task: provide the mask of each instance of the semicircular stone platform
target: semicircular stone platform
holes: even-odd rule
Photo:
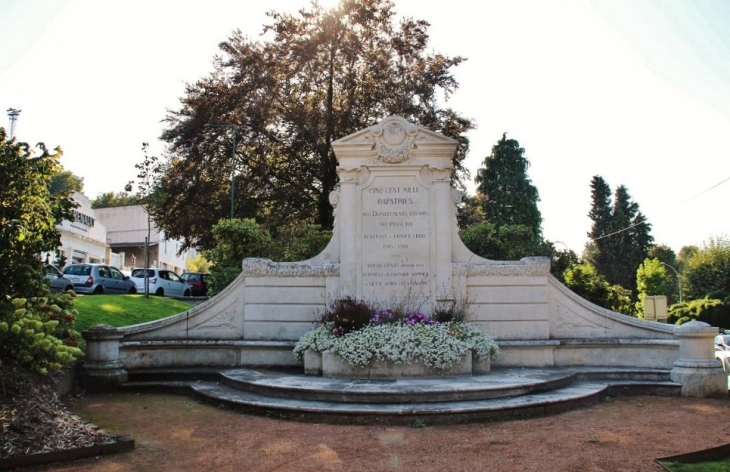
[[[130,382],[124,385],[123,390],[164,392],[188,394],[200,401],[224,408],[242,412],[304,421],[355,424],[413,424],[418,421],[428,424],[461,423],[550,414],[592,404],[611,395],[637,394],[680,395],[681,385],[669,381],[669,371],[657,369],[599,368],[555,368],[551,369],[498,369],[488,375],[422,379],[368,380],[336,379],[301,375],[295,371],[281,371],[261,369],[233,369],[219,370],[172,369],[138,372],[130,372]]]

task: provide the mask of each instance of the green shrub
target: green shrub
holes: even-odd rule
[[[225,289],[241,272],[243,259],[249,257],[259,257],[270,258],[275,252],[274,243],[268,231],[261,229],[253,219],[222,219],[212,229],[216,244],[214,248],[203,252],[203,256],[212,264],[210,271],[209,297]]]
[[[322,230],[319,226],[315,225],[299,224],[301,225],[291,225],[284,228],[276,234],[275,241],[277,248],[277,255],[276,259],[280,261],[300,261],[309,259],[317,255],[323,251],[329,242],[332,236],[332,231]]]
[[[51,295],[43,297],[14,298],[0,308],[0,366],[4,363],[13,364],[41,374],[60,369],[63,365],[74,361],[84,353],[76,347],[80,336],[73,329],[73,321],[76,313],[73,307],[73,292]]]
[[[713,326],[724,328],[730,328],[730,305],[722,300],[710,298],[701,298],[703,299],[692,300],[672,305],[669,309],[667,322],[679,325],[694,320],[705,322]]]
[[[589,301],[604,308],[620,313],[629,315],[633,312],[633,308],[631,304],[630,291],[618,285],[612,285],[608,283],[604,277],[598,274],[594,266],[588,262],[584,262],[571,267],[565,271],[564,283],[570,289],[577,294]]]

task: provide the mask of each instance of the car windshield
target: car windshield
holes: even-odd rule
[[[131,272],[131,277],[138,278],[144,278],[145,274],[144,275],[145,271],[144,269],[136,269]],[[151,278],[155,276],[155,272],[151,269],[147,269],[147,278]]]
[[[64,270],[64,274],[75,275],[90,275],[91,271],[91,266],[85,265],[69,265]]]
[[[185,276],[183,278],[189,281],[200,281],[200,276],[196,274],[185,274]]]

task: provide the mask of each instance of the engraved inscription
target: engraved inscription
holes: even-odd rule
[[[372,185],[361,190],[362,211],[361,258],[361,289],[364,297],[380,299],[427,293],[429,289],[431,235],[429,207],[429,189],[421,185],[414,176],[402,176],[395,178],[376,178]]]

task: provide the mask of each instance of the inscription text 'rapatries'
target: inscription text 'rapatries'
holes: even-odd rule
[[[397,298],[406,294],[417,295],[428,292],[430,266],[429,259],[431,244],[429,189],[421,184],[415,176],[404,176],[375,177],[371,185],[361,190],[362,228],[361,239],[361,287],[363,296],[367,298],[384,299]]]

